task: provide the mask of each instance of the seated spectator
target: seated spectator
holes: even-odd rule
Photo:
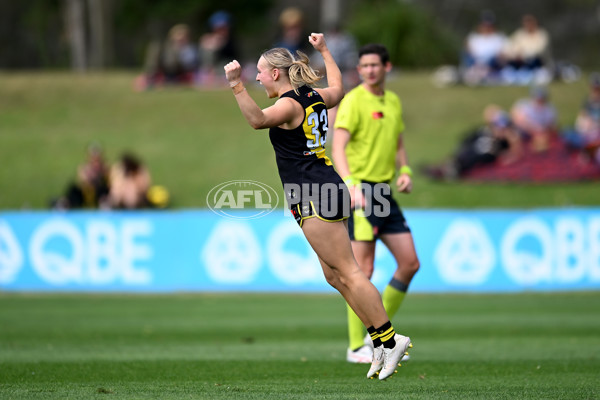
[[[142,90],[166,84],[175,84],[190,85],[194,84],[200,63],[198,51],[196,47],[190,42],[190,30],[188,26],[184,24],[179,24],[172,27],[169,32],[167,39],[164,44],[151,43],[147,51],[144,75],[136,79],[136,89]]]
[[[485,124],[475,129],[463,139],[452,158],[441,166],[425,168],[425,173],[434,179],[453,179],[460,178],[477,166],[497,162],[504,164],[509,164],[518,160],[522,154],[521,140],[508,115],[498,105],[490,105],[485,108],[483,115]]]
[[[200,84],[210,86],[214,84],[223,70],[222,66],[229,61],[237,58],[237,50],[232,31],[231,17],[226,11],[216,11],[209,19],[208,23],[210,31],[201,36],[199,44],[202,62],[201,67],[201,71]],[[227,83],[223,75],[222,84]]]
[[[129,153],[125,153],[118,162],[111,167],[110,176],[110,185],[109,200],[111,208],[122,209],[136,209],[148,207],[147,193],[151,185],[151,180],[149,172],[135,155]]]
[[[547,31],[539,26],[538,22],[535,16],[529,14],[522,16],[522,26],[511,35],[506,45],[503,53],[506,60],[506,66],[502,72],[503,80],[507,83],[517,83],[527,85],[533,83],[539,84],[548,83],[551,79],[551,74],[548,68],[550,59],[550,39]]]
[[[96,144],[91,144],[88,149],[88,158],[86,162],[78,167],[77,173],[79,186],[82,190],[84,198],[84,204],[95,207],[101,206],[105,203],[109,188],[109,180],[108,167],[105,161],[102,148]]]
[[[529,98],[518,100],[511,109],[511,117],[516,127],[526,141],[530,142],[531,149],[537,152],[547,150],[551,138],[558,132],[557,127],[557,113],[554,107],[550,104],[548,92],[545,87],[539,86],[531,89]]]
[[[475,31],[471,32],[466,39],[465,47],[462,64],[463,72],[463,80],[468,84],[472,85],[488,83],[492,83],[498,80],[500,71],[503,66],[502,52],[506,45],[507,39],[505,34],[496,30],[495,17],[492,12],[487,10],[481,13],[481,19]]]
[[[108,185],[109,176],[102,149],[98,144],[91,144],[87,150],[87,161],[77,167],[77,177],[75,181],[69,184],[64,195],[55,200],[51,204],[52,208],[59,209],[100,208],[104,207],[106,203],[109,190]]]
[[[593,73],[590,78],[590,91],[585,100],[577,116],[574,128],[563,135],[563,138],[569,147],[585,151],[586,155],[600,164],[600,73]]]

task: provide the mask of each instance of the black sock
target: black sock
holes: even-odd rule
[[[367,329],[367,330],[373,342],[373,346],[376,347],[378,347],[382,345],[382,343],[378,336],[377,330],[372,326],[368,328]]]
[[[390,321],[388,321],[379,328],[376,329],[378,337],[385,348],[393,348],[396,344],[394,337],[396,332],[392,326]]]

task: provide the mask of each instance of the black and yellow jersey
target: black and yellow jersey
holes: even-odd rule
[[[325,153],[325,146],[327,138],[328,126],[327,108],[322,97],[313,89],[307,86],[303,86],[298,89],[298,95],[292,90],[283,94],[281,98],[288,97],[300,103],[305,113],[304,121],[297,127],[289,130],[278,127],[270,128],[269,137],[274,148],[280,177],[285,189],[286,184],[296,184],[301,186],[305,184],[322,184],[331,183],[338,185],[343,182],[333,167],[332,163]],[[286,193],[289,202],[290,193]]]

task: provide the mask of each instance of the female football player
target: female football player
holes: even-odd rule
[[[267,51],[258,59],[256,80],[264,87],[269,98],[278,98],[272,106],[261,109],[247,92],[241,79],[242,68],[236,59],[224,66],[227,79],[242,113],[252,128],[259,129],[268,128],[285,194],[294,216],[311,246],[317,254],[327,282],[338,290],[366,327],[373,340],[375,348],[373,362],[367,376],[371,378],[378,373],[381,381],[393,374],[399,361],[410,345],[410,338],[395,333],[385,311],[378,291],[359,267],[353,255],[346,223],[350,212],[350,200],[347,188],[325,154],[325,146],[328,128],[327,109],[336,106],[344,95],[341,73],[333,58],[321,33],[312,33],[309,37],[309,43],[323,56],[328,84],[327,88],[311,88],[322,78],[310,67],[308,57],[299,51],[296,58],[287,49],[275,48]]]

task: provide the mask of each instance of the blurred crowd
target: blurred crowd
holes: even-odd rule
[[[498,28],[495,14],[489,10],[483,10],[479,22],[466,37],[458,67],[446,66],[439,68],[434,75],[434,82],[439,85],[462,83],[470,86],[485,85],[545,85],[555,79],[559,78],[565,81],[577,80],[580,74],[579,68],[571,64],[554,60],[551,49],[551,37],[549,33],[540,23],[535,15],[529,14],[522,15],[520,22],[514,31],[509,35]]]
[[[589,80],[589,91],[584,98],[573,125],[562,129],[559,127],[557,111],[550,99],[548,89],[544,86],[533,86],[528,97],[516,100],[508,111],[494,104],[488,105],[483,112],[483,124],[467,134],[449,159],[439,165],[425,167],[424,173],[435,179],[458,179],[464,177],[476,167],[487,164],[506,165],[516,163],[533,154],[543,154],[552,147],[575,154],[578,163],[593,165],[600,169],[600,73],[592,73]],[[569,168],[564,164],[561,168]]]
[[[150,173],[139,157],[130,152],[123,153],[119,159],[111,165],[106,161],[102,148],[97,144],[93,143],[87,149],[86,159],[77,169],[76,177],[70,182],[62,195],[50,202],[51,208],[59,210],[84,209],[101,209],[106,210],[115,209],[128,210],[150,208],[166,208],[169,202],[169,193],[163,186],[152,185]]]
[[[227,85],[223,72],[223,65],[232,60],[240,58],[239,45],[234,30],[234,23],[229,12],[221,10],[212,14],[207,21],[207,31],[196,40],[193,36],[193,29],[185,24],[177,24],[170,29],[164,41],[150,43],[146,52],[143,73],[135,79],[135,89],[140,91],[168,85],[180,85],[194,87],[217,87]],[[318,61],[321,57],[315,57],[307,38],[308,34],[304,12],[299,7],[288,7],[281,12],[278,19],[279,33],[273,41],[272,46],[286,48],[292,52],[301,51]],[[339,25],[331,24],[325,30],[328,46],[344,75],[348,86],[354,86],[359,80],[355,69],[357,62],[357,46],[353,37],[341,29]],[[248,72],[247,79],[251,81],[255,78]]]
[[[445,179],[460,178],[479,165],[488,164],[508,165],[519,162],[531,154],[543,154],[558,143],[569,151],[579,153],[581,162],[600,165],[600,74],[591,74],[590,90],[572,127],[559,129],[557,111],[550,98],[547,85],[561,74],[563,80],[578,78],[580,73],[576,68],[559,70],[558,63],[552,58],[550,34],[533,14],[523,14],[510,36],[498,29],[495,13],[484,9],[477,24],[465,38],[459,66],[449,70],[441,68],[433,79],[439,84],[464,83],[470,86],[485,85],[518,85],[531,87],[529,96],[515,101],[506,111],[494,103],[484,107],[481,125],[467,133],[450,159],[439,165],[427,167],[425,172],[432,177]],[[149,44],[143,74],[138,77],[135,85],[137,90],[146,90],[167,85],[182,85],[196,87],[212,87],[227,86],[222,67],[229,61],[241,57],[230,13],[220,10],[211,15],[207,22],[207,31],[195,39],[189,26],[182,24],[174,25],[163,42]],[[313,54],[306,39],[308,35],[305,16],[301,8],[289,7],[280,12],[278,20],[279,34],[272,42],[272,47],[284,47],[294,53],[298,50],[309,55],[316,69],[322,69],[322,59]],[[360,83],[356,68],[358,60],[356,40],[336,24],[329,24],[324,31],[330,51],[342,71],[346,88],[350,89]],[[115,200],[116,193],[108,202],[108,207],[131,208],[125,200]],[[248,81],[253,81],[255,70],[250,68],[245,74]],[[118,179],[111,178],[115,192],[120,193]],[[149,186],[149,178],[139,178],[141,187],[147,181],[145,191]],[[336,109],[331,109],[329,114],[331,122],[335,119]]]
[[[232,23],[230,15],[224,11],[218,11],[211,16],[208,21],[209,31],[202,35],[197,42],[193,40],[190,27],[185,24],[177,24],[170,29],[164,42],[153,42],[149,44],[146,54],[143,74],[136,79],[135,86],[137,90],[144,90],[166,85],[185,85],[190,86],[215,84],[219,70],[217,66],[228,60],[236,58],[237,54],[236,44],[232,32]]]

